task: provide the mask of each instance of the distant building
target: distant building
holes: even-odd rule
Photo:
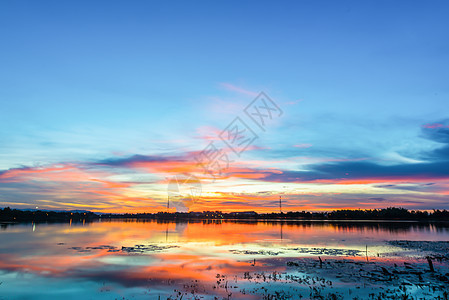
[[[254,211],[247,211],[243,212],[232,212],[228,215],[235,217],[253,217],[257,216],[257,213]]]

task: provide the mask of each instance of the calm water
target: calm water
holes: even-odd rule
[[[379,259],[393,257],[400,249],[387,245],[387,240],[408,240],[449,241],[449,227],[445,225],[419,224],[411,222],[385,223],[287,222],[195,222],[183,223],[150,221],[144,222],[122,220],[92,223],[30,224],[1,225],[0,233],[0,299],[98,299],[113,299],[117,298],[138,299],[165,299],[170,295],[174,295],[180,286],[195,282],[215,282],[218,274],[226,274],[227,278],[243,275],[247,271],[258,270],[283,272],[286,268],[285,259],[306,256],[367,256]],[[225,295],[226,291],[204,289],[203,295]]]

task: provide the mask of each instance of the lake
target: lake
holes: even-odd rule
[[[399,294],[429,297],[444,297],[446,279],[449,275],[447,248],[449,237],[449,225],[443,223],[387,222],[254,221],[209,220],[184,222],[161,221],[109,220],[95,222],[2,224],[0,231],[0,299],[292,299],[325,298],[333,299],[362,298],[382,292],[387,297],[387,289]],[[435,270],[431,273],[427,256],[431,257]]]

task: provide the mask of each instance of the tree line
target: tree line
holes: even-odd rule
[[[116,218],[143,219],[156,219],[169,220],[192,219],[281,219],[304,220],[409,220],[424,221],[428,220],[445,221],[449,221],[449,210],[435,210],[431,211],[411,210],[403,208],[390,207],[381,209],[352,209],[336,210],[329,212],[313,212],[303,211],[280,213],[257,213],[253,211],[245,212],[236,212],[226,213],[219,211],[189,212],[177,212],[173,213],[163,212],[156,213],[120,214],[100,214],[87,211],[55,211],[33,210],[22,210],[7,208],[0,209],[0,222],[19,222],[34,221],[39,222],[44,221],[49,222],[56,221],[88,221],[101,218],[105,219]]]

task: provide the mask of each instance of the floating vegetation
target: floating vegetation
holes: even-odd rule
[[[147,245],[138,245],[131,247],[126,247],[122,246],[121,252],[133,253],[150,253],[157,252],[173,248],[179,248],[179,246],[175,245],[162,245],[151,244]]]
[[[261,255],[272,256],[276,256],[284,252],[279,251],[263,250],[253,251],[255,250],[238,250],[232,249],[228,251],[235,254],[255,255]]]
[[[282,248],[284,249],[304,254],[317,255],[339,256],[361,256],[364,252],[359,250],[347,249],[341,249],[315,248]]]
[[[151,244],[147,245],[137,245],[130,247],[126,247],[124,246],[120,249],[114,246],[107,245],[93,246],[82,248],[84,247],[73,247],[67,248],[82,253],[86,252],[90,252],[93,250],[109,250],[106,252],[113,252],[136,253],[150,253],[159,252],[168,249],[173,248],[177,248],[180,246],[172,245],[162,245]]]
[[[415,250],[421,252],[429,252],[431,257],[440,260],[449,260],[449,241],[419,241],[399,240],[394,241],[388,241],[389,244],[398,247],[405,249],[411,250]]]
[[[317,276],[325,276],[328,280],[336,285],[344,283],[350,284],[352,293],[365,293],[362,299],[428,299],[429,295],[437,299],[447,299],[447,292],[449,285],[449,270],[447,265],[440,266],[440,270],[430,271],[425,259],[420,260],[416,260],[412,263],[404,261],[402,264],[379,262],[372,262],[357,261],[345,259],[326,259],[320,268],[319,260],[307,258],[304,259],[286,262],[288,267],[307,273],[311,273]]]
[[[295,252],[305,254],[309,254],[314,256],[316,255],[339,256],[361,256],[365,253],[364,251],[348,249],[338,249],[316,248],[301,248],[296,248],[281,248],[280,247],[281,251],[266,250],[238,250],[232,249],[228,251],[235,254],[255,255],[276,256],[280,254],[284,254],[287,252]]]

